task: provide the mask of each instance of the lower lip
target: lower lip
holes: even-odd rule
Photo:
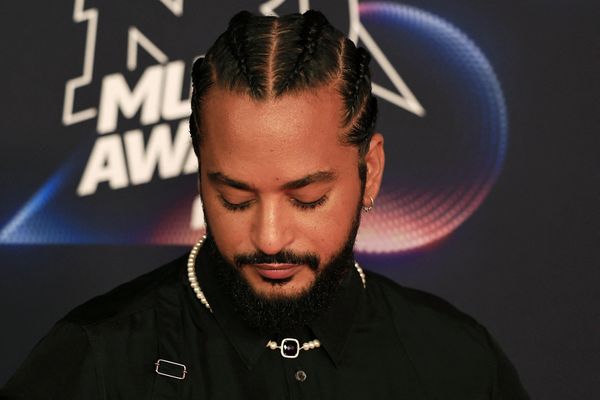
[[[275,267],[271,266],[253,265],[258,273],[263,277],[269,279],[276,280],[280,280],[287,279],[293,276],[301,267],[301,265],[283,265]]]

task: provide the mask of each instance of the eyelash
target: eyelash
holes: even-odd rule
[[[222,204],[227,210],[232,211],[242,211],[246,209],[250,206],[251,202],[252,201],[248,201],[237,204],[233,203],[231,203],[224,198],[223,195],[219,194],[219,198]]]
[[[300,201],[296,199],[292,199],[292,203],[297,207],[304,210],[311,210],[316,208],[324,204],[327,200],[327,195],[323,195],[323,196],[315,201],[306,203]]]
[[[306,203],[300,201],[296,199],[291,199],[292,203],[296,207],[303,210],[312,210],[324,204],[328,199],[327,195],[323,195],[323,196],[315,201]],[[228,201],[221,195],[218,196],[222,204],[227,210],[232,211],[242,211],[246,209],[251,205],[252,201],[248,201],[237,204]]]

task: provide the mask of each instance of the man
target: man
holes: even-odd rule
[[[374,131],[377,103],[371,92],[368,54],[334,29],[320,13],[311,11],[284,17],[258,17],[244,12],[235,16],[204,58],[195,62],[192,73],[193,89],[190,123],[193,145],[199,160],[199,183],[207,224],[207,235],[184,257],[80,306],[60,321],[38,345],[1,394],[8,398],[96,399],[214,399],[353,398],[450,399],[527,399],[515,370],[483,327],[437,297],[402,287],[355,264],[352,251],[362,212],[373,210],[384,167],[383,137]]]

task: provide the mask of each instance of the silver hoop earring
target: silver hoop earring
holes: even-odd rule
[[[375,205],[375,204],[374,200],[372,196],[368,196],[371,202],[372,203],[368,206],[363,206],[362,208],[364,212],[368,212],[372,211]]]

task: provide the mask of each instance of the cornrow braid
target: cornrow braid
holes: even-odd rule
[[[364,100],[362,109],[352,125],[347,135],[346,139],[346,143],[358,146],[361,157],[365,156],[369,149],[370,139],[375,130],[376,119],[378,111],[377,99],[372,95],[370,95]]]
[[[346,104],[345,121],[348,125],[354,119],[366,100],[366,96],[370,94],[370,77],[368,65],[370,61],[370,54],[363,48],[356,48],[353,46],[349,47],[347,38],[344,50],[342,71],[342,84],[340,88],[341,92]]]
[[[192,110],[198,110],[200,106],[201,93],[205,92],[213,83],[211,78],[211,67],[205,57],[200,57],[194,61],[192,68],[192,87],[191,104]],[[197,132],[199,131],[200,123],[199,119],[200,113],[192,111],[189,121],[190,132]],[[191,136],[193,149],[197,156],[199,156],[199,135],[198,135],[192,133]]]
[[[358,69],[357,77],[354,83],[352,98],[352,105],[354,112],[358,107],[364,98],[364,90],[365,86],[364,81],[370,79],[368,73],[368,65],[370,60],[370,56],[368,52],[363,48],[358,48],[357,51],[358,56],[357,59],[357,71]]]
[[[301,36],[301,51],[296,60],[293,69],[287,75],[285,79],[281,81],[274,90],[277,96],[291,89],[298,84],[298,80],[302,80],[301,84],[306,84],[308,79],[304,76],[304,72],[308,64],[313,58],[322,37],[322,28],[328,24],[328,22],[322,13],[310,10],[303,14]]]
[[[248,23],[252,18],[252,14],[246,11],[242,11],[232,18],[229,25],[230,29],[228,29],[227,42],[229,49],[237,62],[238,63],[239,71],[247,82],[252,96],[258,98],[262,96],[262,89],[258,83],[256,78],[248,67],[247,62],[248,52],[246,44],[248,36],[246,32],[246,27]]]

